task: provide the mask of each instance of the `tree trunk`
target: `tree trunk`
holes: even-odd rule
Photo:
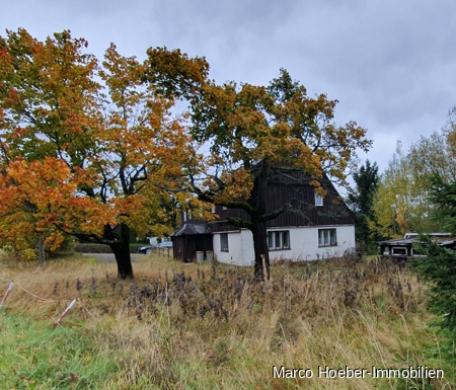
[[[269,280],[270,274],[269,252],[267,242],[267,238],[266,223],[263,217],[267,209],[266,200],[266,194],[268,190],[268,182],[270,174],[271,174],[269,165],[267,161],[263,160],[259,174],[255,178],[250,200],[252,207],[253,205],[254,212],[250,214],[252,226],[251,228],[253,236],[255,260],[255,264],[254,275],[256,280]]]
[[[253,221],[252,231],[254,248],[255,261],[254,266],[254,273],[255,279],[263,281],[265,280],[269,280],[270,276],[270,269],[269,254],[267,242],[267,237],[266,224],[263,222],[257,221]]]
[[[112,251],[115,257],[117,263],[118,271],[118,277],[121,279],[133,279],[133,273],[129,246],[130,232],[128,226],[124,224],[120,224],[120,237],[119,241],[110,245]]]
[[[40,235],[38,238],[36,245],[36,246],[38,261],[41,265],[42,264],[44,263],[46,259],[46,255],[44,241],[42,236]]]

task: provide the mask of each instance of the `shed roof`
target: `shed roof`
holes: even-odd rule
[[[395,239],[380,241],[378,245],[395,246],[407,246],[411,245],[416,242],[419,242],[419,235],[414,236],[410,236],[408,233],[409,237],[405,238]],[[432,234],[426,234],[430,237],[431,241],[438,245],[445,246],[451,246],[456,244],[456,237],[452,237],[447,234],[449,233],[441,234],[430,233]]]
[[[174,232],[172,236],[194,235],[201,234],[206,234],[210,233],[210,230],[206,221],[200,220],[188,220],[175,232]]]

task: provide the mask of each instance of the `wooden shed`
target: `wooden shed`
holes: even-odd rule
[[[202,252],[200,255],[205,259],[212,259],[213,248],[212,235],[208,225],[205,221],[197,220],[187,220],[172,236],[174,258],[186,262],[192,262],[196,260],[197,256],[197,252]]]
[[[385,256],[396,259],[400,261],[404,261],[411,257],[423,257],[423,255],[417,251],[416,246],[419,242],[420,236],[418,233],[406,233],[403,238],[381,241],[378,244],[378,248],[379,254]],[[451,233],[428,233],[424,235],[429,237],[432,242],[440,246],[452,249],[456,249],[456,237],[451,236]]]

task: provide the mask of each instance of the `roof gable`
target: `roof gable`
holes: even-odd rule
[[[207,222],[202,220],[188,220],[175,232],[174,232],[172,236],[194,235],[201,234],[206,234],[210,233],[209,227]]]
[[[278,173],[272,178],[268,184],[268,189],[266,195],[266,213],[271,212],[281,207],[287,203],[291,203],[294,210],[285,212],[274,219],[267,222],[267,227],[296,226],[313,226],[347,224],[354,224],[355,220],[354,215],[347,206],[342,198],[326,175],[321,179],[321,185],[327,192],[323,202],[323,206],[315,206],[315,191],[310,182],[310,178],[303,170],[291,169],[276,169]],[[229,218],[241,218],[248,221],[249,217],[245,211],[240,209],[227,209],[217,206],[216,211],[220,218],[219,222],[215,224],[211,223],[217,231],[227,230],[231,227],[223,223]]]

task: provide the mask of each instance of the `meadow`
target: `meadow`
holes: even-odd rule
[[[272,267],[272,280],[259,285],[251,279],[252,270],[212,264],[185,264],[155,254],[139,257],[134,263],[135,281],[121,281],[116,278],[115,263],[74,256],[50,261],[42,266],[4,258],[0,265],[0,286],[2,294],[10,279],[16,284],[0,314],[0,389],[295,389],[452,389],[455,383],[455,358],[448,355],[447,340],[431,325],[434,319],[426,307],[426,286],[411,269],[383,261],[375,257],[361,260],[347,259],[301,264],[277,264]],[[439,380],[365,379],[331,379],[314,377],[306,379],[280,379],[272,377],[272,366],[312,368],[317,374],[317,366],[367,368],[401,368],[419,365],[445,369],[445,378]],[[77,304],[57,328],[52,324],[71,299],[78,298]]]

